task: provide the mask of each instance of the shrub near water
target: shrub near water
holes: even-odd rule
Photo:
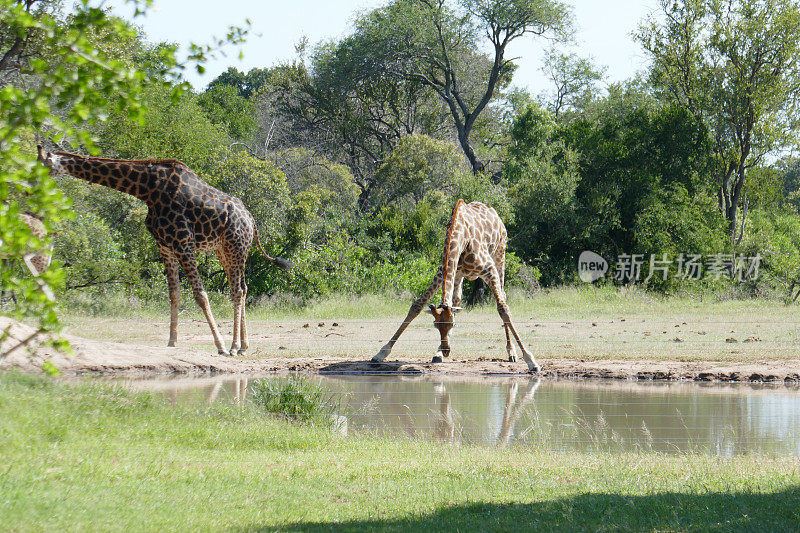
[[[311,383],[301,378],[291,376],[286,379],[267,379],[255,381],[251,386],[251,398],[253,403],[270,413],[281,415],[290,419],[306,421],[321,421],[324,417],[333,413],[335,405],[332,398],[324,393],[320,385]]]

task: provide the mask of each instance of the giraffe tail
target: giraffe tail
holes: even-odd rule
[[[266,253],[260,242],[257,229],[254,225],[254,237],[259,249],[266,258],[280,268],[284,270],[288,270],[293,267],[293,263],[286,259],[277,256],[273,257]]]

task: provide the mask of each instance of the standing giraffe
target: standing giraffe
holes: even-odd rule
[[[494,209],[479,202],[466,203],[459,198],[453,211],[446,233],[442,263],[427,291],[413,303],[406,317],[394,335],[372,360],[376,362],[384,361],[402,333],[438,290],[442,287],[442,303],[438,308],[430,305],[428,312],[434,316],[434,325],[440,331],[441,342],[432,363],[440,362],[450,354],[449,333],[453,326],[453,315],[461,309],[463,278],[471,280],[482,278],[493,292],[506,334],[508,361],[517,361],[516,351],[511,341],[511,334],[519,346],[530,371],[538,372],[540,368],[533,356],[521,340],[513,324],[504,289],[505,254],[507,242],[507,233],[504,224]]]
[[[241,201],[208,185],[184,164],[176,160],[120,160],[88,157],[62,152],[46,153],[38,146],[39,160],[54,172],[63,173],[133,195],[146,203],[148,212],[145,222],[148,230],[155,238],[165,267],[171,307],[170,334],[168,346],[176,346],[180,292],[179,283],[179,267],[183,269],[191,285],[196,303],[203,310],[210,328],[219,354],[235,356],[248,348],[245,313],[245,301],[247,287],[244,277],[245,262],[254,237],[261,251],[267,259],[284,269],[290,268],[291,264],[282,258],[274,258],[265,253],[259,241],[254,219]],[[226,351],[211,310],[208,297],[197,269],[195,251],[216,253],[228,279],[234,311],[233,339],[229,353]]]

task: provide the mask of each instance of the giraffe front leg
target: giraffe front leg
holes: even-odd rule
[[[510,310],[506,302],[505,292],[503,288],[496,268],[492,265],[485,275],[484,280],[490,287],[496,299],[498,312],[506,328],[513,336],[519,346],[525,361],[528,367],[531,372],[540,372],[540,367],[531,353],[522,341],[515,328],[512,321]],[[510,339],[509,346],[511,346]]]
[[[500,286],[504,292],[505,253],[505,246],[500,246],[496,251],[494,259],[500,280]],[[504,322],[504,330],[507,342],[507,346],[508,362],[517,362],[518,359],[516,350],[511,340],[511,332],[508,323]]]
[[[511,340],[510,329],[508,325],[504,323],[504,329],[507,341],[507,346],[508,362],[517,362],[518,358],[517,355],[516,350]]]
[[[442,284],[442,271],[440,267],[431,284],[424,294],[412,304],[407,315],[398,329],[392,337],[371,360],[374,362],[381,362],[390,354],[393,347],[403,332],[413,320],[419,315],[426,304],[433,296]]]
[[[175,347],[177,340],[178,317],[180,298],[179,265],[178,261],[174,254],[162,247],[160,250],[165,269],[167,280],[170,303],[170,331],[168,347]]]
[[[228,353],[225,349],[223,340],[220,334],[211,309],[209,300],[198,271],[193,250],[183,250],[176,253],[179,262],[187,276],[191,285],[196,303],[203,311],[212,333],[213,339],[219,355],[227,355]]]

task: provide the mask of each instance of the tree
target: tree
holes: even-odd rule
[[[611,116],[594,123],[579,119],[570,124],[562,134],[569,147],[577,152],[580,177],[575,192],[583,236],[582,249],[590,249],[610,257],[638,250],[637,220],[645,209],[655,202],[669,197],[663,191],[683,189],[690,199],[709,194],[708,176],[710,163],[709,144],[706,127],[683,108],[676,105],[652,110],[638,109],[619,119]],[[667,210],[671,209],[666,200],[660,203]],[[647,250],[653,254],[659,250]]]
[[[432,90],[410,81],[383,76],[360,76],[359,71],[365,53],[351,37],[338,42],[320,46],[312,55],[310,71],[301,63],[278,67],[272,81],[259,95],[261,112],[266,117],[261,123],[268,128],[261,133],[265,144],[277,148],[301,144],[331,159],[346,162],[354,175],[355,182],[361,190],[360,204],[363,208],[369,204],[376,171],[403,136],[418,133],[442,137],[447,134],[447,113]]]
[[[230,67],[225,71],[209,83],[207,90],[225,86],[234,88],[242,98],[249,99],[255,94],[269,81],[271,74],[271,70],[267,68],[254,68],[245,74],[234,67]]]
[[[546,284],[569,281],[579,251],[591,250],[609,259],[623,253],[652,253],[708,249],[695,246],[701,238],[706,243],[717,243],[715,212],[707,213],[710,198],[708,185],[709,147],[706,127],[678,105],[651,109],[633,107],[613,99],[614,113],[578,117],[568,123],[557,123],[549,112],[532,103],[514,121],[510,134],[513,141],[503,173],[515,213],[515,219],[509,226],[509,246],[524,260],[538,267]],[[680,214],[681,221],[670,221],[676,212]],[[606,104],[597,101],[596,106],[605,108]]]
[[[232,140],[242,142],[248,142],[255,131],[256,121],[255,116],[256,112],[254,104],[249,100],[238,93],[234,87],[223,85],[217,85],[209,88],[200,95],[197,100],[198,105],[202,108],[208,118],[215,124],[225,125]]]
[[[469,139],[477,119],[503,86],[508,84],[515,68],[512,59],[506,57],[506,49],[511,42],[526,35],[566,37],[569,30],[569,12],[559,0],[463,0],[456,6],[445,0],[396,0],[386,7],[375,10],[358,20],[356,32],[350,39],[352,48],[361,51],[362,59],[355,73],[358,79],[385,76],[415,82],[433,90],[446,105],[453,121],[459,143],[474,172],[484,168]],[[487,56],[479,52],[484,42],[482,36],[493,51]]]
[[[326,211],[328,216],[340,219],[350,218],[355,211],[359,194],[359,190],[347,166],[335,163],[309,150],[302,148],[290,148],[272,153],[270,158],[285,174],[290,191],[294,196],[310,189],[316,189],[325,193],[320,195],[322,200],[317,207],[321,211]]]
[[[143,84],[137,105],[145,105],[142,114],[143,120],[129,118],[129,103],[122,104],[120,110],[111,113],[99,131],[101,140],[99,145],[108,156],[130,159],[171,158],[181,160],[198,173],[207,175],[217,159],[219,150],[229,144],[226,125],[215,124],[207,117],[194,94],[185,91],[175,96],[172,86],[159,83]]]
[[[511,144],[503,171],[516,217],[508,227],[510,248],[527,262],[537,265],[546,284],[564,280],[565,274],[570,271],[576,240],[580,235],[575,195],[578,182],[577,154],[568,148],[563,139],[559,139],[559,129],[553,115],[535,103],[530,104],[517,116],[510,128]]]
[[[452,144],[422,135],[410,135],[402,139],[399,145],[387,158],[376,174],[376,190],[373,200],[378,207],[391,203],[404,204],[412,206],[421,201],[430,193],[436,191],[442,192],[452,197],[456,193],[455,188],[465,172],[463,159]]]
[[[39,0],[18,0],[0,5],[13,7],[15,11],[10,11],[7,18],[0,20],[0,67],[0,88],[13,80],[19,81],[22,68],[34,58],[39,57],[44,53],[45,41],[45,27],[37,27],[30,24],[30,20],[24,20],[29,17],[34,19],[46,16],[52,17],[61,4],[57,1]]]
[[[601,81],[605,74],[605,68],[597,68],[590,59],[581,58],[574,54],[567,54],[550,51],[547,56],[542,70],[552,81],[555,89],[549,104],[550,110],[556,119],[566,110],[572,108],[585,107],[587,103],[591,101],[596,91],[597,82]]]
[[[666,100],[680,104],[708,126],[712,134],[719,209],[727,219],[731,242],[736,245],[737,211],[742,199],[749,170],[760,162],[766,154],[793,142],[793,122],[796,118],[797,96],[800,91],[800,6],[793,0],[661,0],[664,22],[652,20],[640,28],[638,38],[652,58],[651,80]]]
[[[65,199],[44,167],[36,164],[36,143],[38,132],[47,131],[57,140],[69,136],[91,145],[91,136],[75,125],[96,122],[108,111],[109,103],[103,94],[118,93],[123,100],[135,101],[141,78],[135,71],[102,54],[87,36],[91,30],[109,26],[124,37],[131,30],[92,5],[80,4],[66,21],[57,17],[58,6],[51,2],[0,0],[3,41],[3,85],[0,89],[0,166],[4,174],[0,190],[0,238],[6,261],[19,262],[30,251],[43,248],[49,244],[35,239],[16,214],[28,210],[42,218],[48,231],[69,215]],[[37,317],[42,330],[56,329],[58,322],[50,285],[60,285],[63,279],[59,268],[53,267],[36,278],[15,276],[13,268],[0,271],[0,289],[18,294],[18,304],[10,312],[15,317]],[[134,106],[130,109],[135,116],[139,108]]]

